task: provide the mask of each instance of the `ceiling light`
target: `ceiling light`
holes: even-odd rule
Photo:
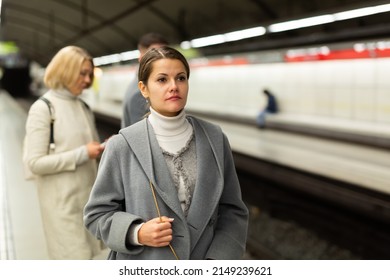
[[[284,22],[273,24],[272,24],[267,28],[269,32],[280,32],[295,29],[312,26],[324,24],[332,22],[336,21],[335,20],[333,15],[327,14],[328,15],[324,15],[306,18]]]
[[[225,43],[228,42],[240,40],[255,37],[264,35],[266,33],[266,29],[261,26],[257,27],[236,31],[222,34],[205,37],[194,39],[190,41],[186,41],[181,43],[181,47],[184,49],[188,49],[191,47],[196,48]]]
[[[95,66],[110,64],[113,64],[118,62],[121,61],[121,57],[120,54],[111,54],[113,55],[108,55],[100,57],[94,58],[93,61]]]
[[[330,23],[336,21],[348,20],[349,19],[367,16],[375,14],[389,12],[390,10],[390,4],[386,4],[375,6],[362,8],[341,12],[336,13],[317,16],[295,20],[272,24],[267,28],[269,32],[279,32],[301,28]]]
[[[137,59],[139,58],[140,54],[139,50],[131,50],[133,51],[129,51],[120,53],[121,57],[121,61],[126,61],[130,60]]]
[[[233,32],[227,33],[224,34],[225,38],[225,39],[227,42],[240,40],[250,38],[264,35],[266,33],[266,29],[264,27],[260,26],[260,27],[251,28]]]
[[[389,12],[390,10],[390,4],[383,4],[385,5],[381,5],[363,8],[342,12],[336,13],[334,14],[335,20],[339,21],[344,20],[361,17],[367,16],[380,13]]]
[[[181,48],[185,50],[187,50],[191,48],[191,44],[190,41],[183,41],[180,45]]]
[[[226,41],[223,35],[221,34],[217,35],[215,35],[191,40],[190,42],[192,47],[197,48],[207,46],[224,43]]]

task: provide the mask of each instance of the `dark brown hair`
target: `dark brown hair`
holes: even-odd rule
[[[187,80],[190,75],[190,68],[188,63],[186,59],[180,52],[173,48],[166,46],[157,49],[153,48],[146,52],[146,53],[142,58],[140,62],[138,74],[138,80],[143,82],[146,86],[151,73],[153,69],[153,62],[162,59],[175,59],[180,60],[183,64],[186,70],[187,74]]]
[[[151,46],[155,44],[166,45],[168,45],[168,41],[166,40],[164,36],[158,33],[147,33],[141,37],[138,44],[138,48],[142,48],[147,49]]]

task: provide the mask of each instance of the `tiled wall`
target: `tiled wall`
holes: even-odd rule
[[[390,59],[379,59],[341,60],[312,62],[259,64],[255,65],[235,66],[199,67],[192,70],[190,81],[190,94],[188,107],[192,109],[253,117],[264,104],[264,99],[260,91],[265,87],[270,89],[278,98],[281,110],[289,113],[333,117],[354,120],[390,123],[390,77],[389,73],[390,65]]]

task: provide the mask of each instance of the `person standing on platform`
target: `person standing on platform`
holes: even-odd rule
[[[267,89],[264,89],[263,92],[267,99],[267,103],[265,108],[259,113],[256,119],[256,123],[259,128],[263,128],[265,127],[266,119],[266,115],[269,114],[274,114],[278,112],[278,108],[276,99],[274,95]]]
[[[123,105],[123,116],[121,122],[121,127],[123,128],[133,124],[137,122],[143,118],[148,113],[148,109],[147,104],[145,100],[142,96],[139,90],[138,85],[138,77],[136,76],[129,86],[125,94]],[[168,45],[168,41],[160,34],[156,33],[147,33],[140,38],[138,45],[138,49],[140,54],[139,61],[140,61],[143,55],[151,48],[156,48]]]
[[[35,176],[45,235],[50,259],[90,259],[102,252],[103,244],[95,239],[85,228],[83,222],[83,209],[88,199],[97,171],[97,159],[101,154],[104,148],[100,145],[93,113],[79,97],[83,90],[91,86],[94,76],[94,67],[92,58],[85,50],[75,46],[68,46],[61,49],[52,59],[45,70],[44,81],[49,90],[43,95],[43,99],[38,99],[31,107],[29,111],[26,124],[25,154],[25,163]],[[51,129],[51,117],[53,117],[53,125]],[[50,143],[50,138],[54,138],[54,143]]]
[[[110,259],[150,260],[159,259],[240,259],[245,251],[248,222],[248,210],[242,199],[240,186],[236,172],[228,139],[218,126],[194,117],[187,116],[185,110],[189,88],[190,69],[187,61],[181,53],[171,47],[163,47],[158,49],[151,49],[141,59],[138,73],[139,85],[142,95],[150,105],[150,114],[147,118],[121,130],[118,134],[109,139],[101,160],[97,177],[84,212],[85,225],[97,238],[103,240],[111,250]]]

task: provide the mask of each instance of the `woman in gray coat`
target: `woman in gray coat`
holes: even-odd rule
[[[150,104],[150,115],[145,119],[129,127],[123,129],[108,141],[100,163],[98,174],[89,199],[84,211],[84,223],[92,234],[103,241],[111,250],[109,259],[133,259],[137,260],[160,259],[240,259],[245,251],[248,217],[248,211],[242,200],[240,186],[236,173],[228,140],[219,127],[210,123],[186,115],[184,108],[186,104],[189,87],[188,81],[190,72],[189,65],[181,53],[169,47],[149,50],[141,60],[138,74],[141,93]]]

